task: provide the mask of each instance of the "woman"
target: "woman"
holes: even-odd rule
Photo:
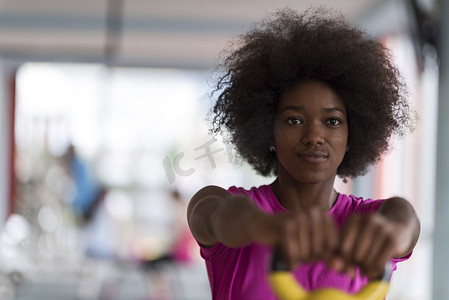
[[[270,184],[246,190],[236,187],[225,189],[215,186],[205,187],[195,194],[188,206],[188,221],[192,233],[201,246],[201,255],[205,260],[214,299],[275,299],[267,281],[269,260],[274,247],[279,247],[293,274],[306,289],[336,287],[355,294],[372,278],[381,274],[386,263],[392,261],[394,270],[397,263],[409,257],[418,239],[420,226],[415,211],[405,199],[398,197],[386,199],[364,199],[338,193],[334,187],[335,176],[353,178],[366,172],[367,167],[375,163],[388,148],[388,142],[392,134],[401,133],[412,125],[409,118],[410,110],[403,92],[403,84],[384,47],[361,31],[351,26],[340,16],[336,17],[324,10],[309,11],[301,15],[289,10],[283,10],[245,35],[225,59],[223,74],[217,85],[219,96],[214,108],[214,123],[216,131],[227,130],[239,154],[262,175],[276,174],[277,178]]]

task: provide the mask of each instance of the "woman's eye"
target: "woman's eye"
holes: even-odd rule
[[[331,126],[337,126],[341,124],[343,122],[340,119],[336,118],[331,118],[327,120],[326,123],[327,124]]]
[[[291,125],[297,125],[302,124],[302,120],[300,118],[294,117],[289,118],[287,119],[287,123]]]

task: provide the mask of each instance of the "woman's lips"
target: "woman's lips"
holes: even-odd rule
[[[318,151],[313,151],[315,152],[308,152],[300,154],[299,155],[300,158],[306,162],[312,164],[316,164],[324,162],[328,157],[328,155],[322,152]]]

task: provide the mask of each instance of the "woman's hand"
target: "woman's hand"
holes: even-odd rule
[[[316,207],[287,214],[283,222],[283,229],[280,243],[282,254],[289,268],[293,269],[301,262],[325,261],[328,267],[355,277],[357,267],[361,268],[362,274],[372,277],[376,277],[382,274],[386,263],[393,257],[397,242],[393,232],[393,225],[386,218],[379,214],[374,214],[367,216],[352,215],[339,232],[331,217],[320,208]]]
[[[362,216],[354,215],[349,218],[343,227],[340,235],[340,239],[335,256],[330,260],[329,267],[346,273],[353,278],[356,272],[356,266],[360,267],[362,274],[373,278],[382,275],[386,263],[394,256],[398,241],[397,237],[394,233],[394,225],[386,218],[380,214],[376,213],[368,216]]]
[[[394,257],[399,258],[409,254],[416,244],[420,229],[420,224],[415,212],[409,203],[404,199],[396,197],[388,199],[384,202],[378,212],[368,215],[354,215],[348,218],[342,229],[338,230],[330,216],[319,208],[312,208],[293,213],[286,214],[283,221],[280,242],[282,253],[288,265],[292,270],[299,262],[326,261],[328,267],[347,274],[353,278],[356,273],[356,268],[360,267],[362,274],[374,278],[382,275],[386,263]]]
[[[332,218],[324,211],[317,207],[312,208],[288,214],[283,222],[280,245],[283,256],[290,269],[295,268],[298,263],[306,261],[329,261],[333,256],[338,245],[338,232]]]
[[[412,251],[418,240],[420,229],[420,223],[415,211],[408,201],[399,197],[393,197],[386,200],[377,212],[371,215],[363,216],[354,215],[348,219],[342,230],[339,244],[337,254],[330,264],[330,267],[347,272],[350,276],[354,276],[356,266],[360,266],[363,274],[372,277],[376,277],[382,274],[385,264],[393,257],[398,258],[403,257]]]

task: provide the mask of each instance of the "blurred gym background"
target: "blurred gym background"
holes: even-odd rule
[[[253,24],[277,9],[287,7],[303,11],[311,6],[324,5],[338,10],[390,48],[409,88],[409,96],[419,114],[419,123],[415,132],[403,138],[395,138],[393,150],[365,176],[346,183],[336,182],[340,191],[367,197],[405,196],[413,203],[423,221],[421,238],[411,259],[400,266],[392,281],[388,300],[449,300],[448,261],[449,191],[449,146],[447,135],[449,131],[448,78],[449,25],[444,17],[449,15],[449,0],[281,0],[233,0],[227,1],[181,0],[0,0],[0,299],[40,300],[67,299],[87,300],[210,299],[209,286],[204,264],[186,226],[185,211],[189,198],[206,184],[248,186],[271,183],[272,178],[262,178],[237,159],[222,136],[210,136],[206,119],[210,103],[211,80],[221,51],[233,37],[250,29]]]

